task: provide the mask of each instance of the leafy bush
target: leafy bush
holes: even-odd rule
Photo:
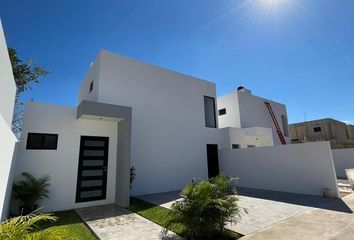
[[[130,189],[132,189],[133,182],[135,178],[136,174],[135,172],[136,170],[134,166],[133,165],[130,169]]]
[[[50,177],[48,176],[44,176],[40,178],[36,178],[32,175],[24,171],[21,175],[22,175],[23,179],[15,183],[13,187],[13,198],[20,200],[20,208],[21,214],[25,215],[32,212],[38,208],[38,202],[44,198],[48,198],[49,191],[47,189],[49,185]]]
[[[50,240],[54,240],[69,239],[69,233],[64,229],[48,229],[41,231],[35,231],[38,223],[48,221],[54,222],[58,219],[48,214],[30,214],[26,216],[21,216],[9,219],[0,224],[0,239],[3,240]]]
[[[169,224],[179,223],[186,227],[186,231],[182,236],[192,239],[222,239],[227,238],[228,232],[225,227],[227,221],[232,221],[232,215],[239,215],[240,209],[237,203],[239,199],[236,194],[237,194],[235,186],[236,179],[227,177],[226,175],[220,175],[205,181],[198,181],[194,180],[189,184],[185,186],[181,193],[182,200],[176,202],[172,205],[172,209],[176,211],[173,218]]]

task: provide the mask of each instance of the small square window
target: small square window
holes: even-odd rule
[[[255,148],[257,146],[253,145],[247,145],[247,148]]]
[[[241,148],[240,144],[232,144],[232,149],[240,149]]]
[[[93,80],[90,84],[89,92],[91,93],[93,89]]]
[[[41,150],[39,149],[46,150],[57,150],[58,134],[52,134],[32,133],[28,133],[26,149],[32,149]]]
[[[219,114],[219,117],[221,115],[225,115],[226,113],[226,108],[225,108],[218,110]]]
[[[322,131],[321,127],[314,127],[314,132],[321,132]]]

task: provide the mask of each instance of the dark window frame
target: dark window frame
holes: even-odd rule
[[[27,136],[26,149],[29,150],[57,150],[58,142],[58,134],[46,133],[38,133],[28,132]],[[42,136],[41,142],[41,146],[37,147],[38,146],[32,146],[32,143],[31,145],[30,140],[31,136]],[[56,137],[55,142],[55,147],[50,147],[46,146],[45,141],[45,136],[54,136]]]
[[[94,82],[92,81],[91,81],[89,89],[89,93],[91,93],[93,90],[93,86]]]
[[[218,111],[218,115],[221,116],[222,115],[226,115],[227,111],[226,113],[226,108],[222,108],[224,109],[219,109]]]
[[[240,149],[241,148],[241,144],[232,144],[232,149]]]
[[[217,128],[216,110],[215,98],[213,97],[208,96],[204,95],[203,99],[204,105],[204,113],[205,127],[212,128]],[[206,108],[205,101],[206,97],[208,99],[212,99],[213,105],[213,109],[214,125],[212,126],[207,126],[206,110],[205,112]]]
[[[322,128],[320,127],[314,127],[313,130],[316,134],[317,133],[322,132]]]

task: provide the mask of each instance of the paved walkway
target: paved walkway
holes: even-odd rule
[[[101,206],[76,209],[76,211],[80,216],[101,240],[138,240],[145,239],[143,240],[172,239],[181,239],[173,233],[169,232],[165,235],[162,227],[142,217],[123,208],[112,205],[105,205]]]
[[[312,240],[354,240],[354,215],[352,211],[354,211],[354,194],[351,194],[343,198],[336,200],[326,207],[328,209],[315,209],[273,225],[264,229],[242,238],[242,240],[267,240],[265,239],[280,240],[284,239],[289,240],[297,240],[301,239]]]
[[[240,217],[236,216],[233,218],[237,224],[230,223],[226,226],[231,230],[246,235],[250,234],[271,225],[313,209],[324,206],[334,201],[332,200],[312,196],[280,192],[261,190],[242,188],[238,188],[240,197],[239,206],[245,210]],[[149,195],[138,197],[141,199],[166,208],[170,208],[173,202],[179,199],[179,192],[170,192],[166,193]]]

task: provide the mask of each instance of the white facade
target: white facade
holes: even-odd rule
[[[286,106],[282,104],[259,97],[253,95],[250,91],[245,89],[244,91],[236,91],[217,98],[218,106],[218,111],[223,110],[227,113],[222,115],[218,114],[219,126],[221,128],[229,127],[242,128],[262,127],[272,129],[274,144],[277,145],[281,144],[273,122],[269,112],[264,102],[269,102],[277,119],[279,125],[287,143],[290,143],[289,129],[287,121],[287,115]]]
[[[43,201],[43,205],[46,210],[54,211],[89,206],[93,203],[75,203],[76,188],[78,168],[78,164],[80,144],[80,136],[102,136],[109,137],[109,145],[110,145],[108,157],[107,188],[106,200],[95,201],[95,204],[115,203],[116,158],[117,154],[117,148],[112,146],[117,146],[117,124],[113,121],[105,120],[83,119],[76,119],[76,108],[37,103],[35,102],[28,102],[26,106],[25,113],[26,117],[23,124],[20,142],[18,150],[18,157],[16,165],[16,176],[18,176],[23,172],[28,172],[38,177],[48,174],[51,178],[49,190],[50,194],[50,198]],[[28,132],[43,133],[51,133],[58,134],[58,143],[57,150],[30,150],[26,148]]]
[[[6,44],[1,22],[0,20],[0,98],[0,168],[0,220],[7,218],[9,211],[9,205],[13,181],[12,180],[12,174],[14,154],[15,147],[17,139],[11,130],[11,126],[16,92],[16,88]]]
[[[217,129],[205,128],[204,103],[204,96],[216,97],[215,84],[151,65],[140,62],[105,51],[101,51],[95,62],[91,67],[90,72],[81,86],[79,102],[86,99],[96,99],[100,102],[128,106],[133,108],[132,125],[132,148],[131,165],[136,168],[136,178],[131,194],[136,195],[168,191],[178,190],[193,178],[207,179],[206,143],[217,143]],[[93,90],[89,95],[89,86],[93,81]]]

